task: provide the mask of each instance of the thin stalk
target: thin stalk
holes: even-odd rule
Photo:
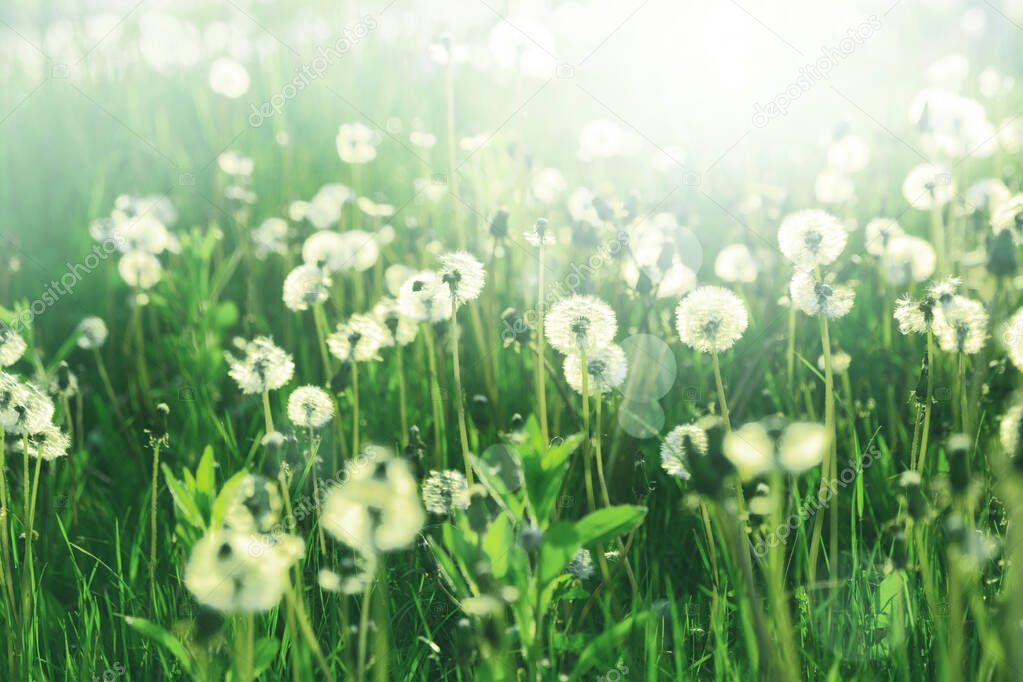
[[[350,386],[352,405],[352,456],[357,457],[359,453],[360,441],[360,421],[359,398],[359,377],[358,364],[353,358],[351,361],[351,386]]]
[[[408,428],[406,385],[403,354],[404,355],[403,345],[398,344],[395,349],[397,368],[397,379],[399,399],[399,417],[401,432],[399,442],[403,448],[408,444],[409,426]]]
[[[145,341],[142,327],[141,308],[136,299],[132,320],[133,328],[138,346],[135,351],[137,363],[138,374],[142,391],[142,401],[143,405],[149,404],[150,386],[147,366],[145,358]]]
[[[802,678],[786,591],[784,573],[785,543],[778,531],[783,524],[785,501],[785,483],[783,474],[778,470],[771,476],[770,493],[772,498],[771,517],[771,529],[778,541],[768,547],[768,587],[770,594],[777,638],[779,645],[780,668],[790,682],[798,682]]]
[[[4,429],[0,426],[0,551],[2,555],[0,559],[1,567],[3,572],[4,594],[12,620],[17,618],[16,608],[17,604],[14,592],[14,582],[11,567],[13,556],[11,549],[11,541],[9,533],[9,522],[8,517],[11,512],[9,502],[6,478],[6,466],[4,438]]]
[[[324,372],[325,383],[328,385],[333,377],[333,370],[330,355],[327,349],[326,339],[328,335],[328,328],[322,303],[313,304],[314,325],[316,330],[318,345]]]
[[[356,679],[360,682],[364,682],[365,678],[367,645],[368,637],[370,602],[372,590],[375,578],[370,578],[367,582],[363,595],[362,603],[360,614],[359,627],[357,645],[357,672]]]
[[[275,430],[272,415],[269,398],[269,390],[264,390],[262,394],[262,406],[263,406],[266,434],[270,434]]]
[[[538,315],[536,348],[537,358],[535,364],[535,379],[539,417],[541,432],[545,449],[549,442],[549,435],[547,414],[545,380],[544,359],[544,346],[545,342],[544,333],[544,306],[545,288],[544,279],[545,255],[542,237],[538,248],[539,256],[538,288],[537,309]]]
[[[322,499],[319,490],[319,475],[316,463],[317,452],[319,443],[315,439],[315,435],[311,426],[308,430],[309,448],[309,465],[312,469],[314,493],[314,498],[317,509],[319,509]],[[318,540],[321,552],[321,556],[326,556],[326,542],[322,523],[318,518],[317,522]]]
[[[300,633],[312,653],[321,671],[323,678],[332,682],[335,678],[319,645],[316,638],[295,588],[294,586],[285,593],[299,626]]]
[[[451,332],[451,347],[453,359],[453,369],[455,389],[460,442],[462,450],[463,460],[468,486],[473,486],[473,477],[470,456],[461,377],[460,366],[459,339],[459,328],[457,316],[457,305],[452,291]]]
[[[928,370],[926,399],[924,403],[924,414],[920,445],[917,461],[918,466],[917,471],[922,474],[924,470],[931,419],[934,386],[933,385],[935,369],[933,361],[934,354],[933,349],[934,344],[933,339],[933,333],[929,330],[927,334],[927,362]]]
[[[156,551],[158,530],[157,525],[157,509],[158,479],[160,448],[160,443],[158,439],[154,444],[153,451],[153,461],[151,485],[150,544],[150,589],[151,607],[155,615],[156,607],[156,591],[155,587],[156,577],[157,556]]]
[[[441,468],[443,462],[447,461],[444,451],[442,435],[444,430],[443,413],[441,406],[440,390],[436,356],[435,341],[431,324],[427,321],[424,325],[424,342],[426,346],[427,359],[430,382],[430,394],[433,417],[433,429],[434,441],[433,462],[435,468]]]
[[[791,395],[794,385],[795,361],[795,339],[797,323],[797,318],[795,306],[790,306],[788,316],[788,341],[786,359],[786,375],[789,392]]]
[[[255,631],[254,614],[250,613],[239,617],[236,624],[235,645],[235,659],[237,663],[236,668],[239,682],[250,682],[255,679],[254,650]]]
[[[718,396],[719,406],[727,430],[731,431],[732,426],[723,383],[721,375],[719,359],[718,355],[715,351],[712,355],[712,360],[716,386]]]

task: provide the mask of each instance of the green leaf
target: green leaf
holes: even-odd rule
[[[186,521],[193,526],[199,528],[204,528],[205,524],[194,499],[176,478],[165,463],[162,468],[169,489],[175,502],[176,507]]]
[[[642,612],[634,616],[627,617],[622,621],[593,639],[589,643],[581,653],[572,673],[571,681],[578,680],[596,664],[602,662],[609,667],[617,663],[624,640],[630,635],[634,628],[643,626],[650,616],[650,612]]]
[[[164,628],[146,619],[129,616],[125,616],[125,622],[135,630],[167,649],[181,664],[187,674],[193,674],[194,661],[182,642]]]
[[[256,677],[271,665],[279,650],[280,644],[276,638],[272,637],[264,637],[255,642],[254,665]]]
[[[483,548],[490,560],[492,575],[499,580],[504,577],[508,569],[509,555],[515,546],[515,541],[512,531],[511,522],[506,514],[498,514],[487,530],[483,538]]]
[[[519,446],[522,457],[523,473],[525,480],[527,495],[538,525],[542,528],[547,526],[565,476],[570,455],[576,450],[583,439],[581,434],[574,434],[547,447],[540,434],[535,417],[531,416],[526,424],[527,440]]]
[[[215,488],[215,463],[212,446],[207,445],[200,460],[197,470],[196,477],[197,488],[200,492],[204,493],[212,500]]]
[[[545,533],[541,554],[539,574],[540,585],[545,584],[560,575],[578,550],[583,546],[605,541],[627,532],[640,524],[646,513],[646,508],[632,505],[621,505],[598,510],[589,514],[578,522],[565,521],[554,524]]]
[[[236,487],[240,484],[241,481],[248,473],[247,469],[242,469],[225,482],[218,495],[213,505],[211,516],[211,527],[218,527],[223,521],[226,515],[227,508],[231,501]]]

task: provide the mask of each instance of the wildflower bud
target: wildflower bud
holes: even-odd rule
[[[986,265],[989,272],[996,277],[1011,277],[1017,272],[1018,266],[1015,248],[1011,231],[1007,229],[988,236],[986,245],[987,251],[987,261]]]
[[[891,559],[895,569],[904,569],[908,563],[908,552],[906,536],[903,527],[897,527],[893,533],[893,540],[892,555]]]
[[[69,392],[71,388],[72,376],[67,362],[62,361],[58,368],[56,380],[56,385],[59,393],[63,394]]]
[[[543,542],[544,534],[542,530],[535,526],[529,526],[522,530],[519,537],[519,545],[530,555],[535,555],[539,550]]]
[[[913,394],[915,401],[922,406],[926,401],[929,370],[926,355],[921,364],[921,369]]]
[[[946,455],[949,465],[949,479],[953,493],[958,496],[964,494],[970,483],[969,461],[970,439],[964,434],[954,434],[947,440]]]
[[[487,507],[487,494],[486,489],[482,486],[476,483],[470,490],[470,499],[469,506],[466,513],[469,521],[470,528],[478,534],[482,534],[487,528],[489,521],[489,515]]]
[[[411,467],[416,478],[420,478],[425,470],[424,459],[425,461],[426,448],[425,443],[421,440],[420,430],[417,425],[411,425],[409,429],[409,440],[402,453],[404,457],[408,462]]]
[[[471,397],[469,405],[469,411],[473,421],[479,426],[486,426],[490,420],[490,406],[488,398],[484,395],[480,394],[476,394]]]
[[[909,470],[900,475],[899,483],[903,490],[907,504],[907,510],[910,517],[914,519],[923,519],[927,512],[927,501],[921,488],[921,479],[920,474],[915,471]]]
[[[510,422],[510,426],[511,430],[516,431],[521,430],[524,426],[525,421],[523,417],[520,413],[516,413],[512,415]]]
[[[509,214],[507,210],[503,208],[497,211],[493,218],[489,228],[491,235],[498,239],[502,239],[506,237],[508,233],[508,222]]]

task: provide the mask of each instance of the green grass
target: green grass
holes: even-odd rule
[[[943,215],[954,243],[949,268],[991,315],[990,339],[959,376],[955,355],[937,351],[931,368],[935,401],[922,477],[926,513],[912,520],[899,476],[911,466],[919,408],[915,395],[927,337],[899,334],[891,317],[896,296],[925,286],[887,286],[859,228],[831,270],[856,289],[855,307],[828,327],[832,343],[853,359],[834,387],[837,471],[853,471],[834,503],[823,505],[819,562],[811,566],[820,468],[772,479],[783,508],[774,520],[753,519],[752,545],[780,520],[797,515],[784,547],[771,559],[745,552],[732,480],[710,489],[666,476],[660,465],[660,441],[671,428],[722,412],[712,359],[681,344],[673,322],[678,297],[658,298],[625,282],[629,253],[616,235],[637,219],[669,212],[692,231],[677,237],[701,284],[720,284],[712,264],[721,247],[741,241],[754,251],[761,272],[754,284],[733,287],[749,308],[751,324],[734,348],[720,354],[721,377],[734,427],[768,417],[826,423],[819,323],[801,313],[796,318],[792,383],[788,377],[789,314],[780,303],[793,269],[777,250],[776,228],[784,214],[816,205],[811,185],[824,157],[795,119],[773,122],[759,155],[718,158],[731,140],[695,140],[685,165],[699,182],[652,170],[653,146],[634,157],[585,164],[574,157],[579,126],[590,118],[617,118],[593,101],[559,112],[565,90],[459,68],[453,100],[456,137],[494,133],[480,152],[447,154],[445,70],[424,65],[420,82],[408,75],[425,45],[390,44],[374,35],[260,128],[247,125],[248,106],[271,96],[310,55],[281,47],[251,70],[253,90],[236,102],[209,92],[204,67],[163,77],[136,63],[114,78],[103,72],[106,50],[70,80],[52,76],[53,56],[40,72],[0,70],[0,225],[0,312],[7,316],[46,302],[24,334],[30,349],[9,371],[44,385],[66,360],[82,389],[54,417],[74,438],[69,456],[41,466],[31,563],[25,564],[24,464],[10,433],[5,440],[6,523],[15,605],[0,599],[0,680],[244,679],[250,654],[262,680],[337,678],[411,680],[750,680],[1013,680],[1019,677],[1023,596],[1019,589],[1021,482],[997,436],[1020,382],[999,338],[1000,325],[1021,305],[1018,285],[971,264],[970,251],[984,249],[988,216]],[[298,385],[320,385],[336,396],[340,415],[322,432],[320,481],[337,476],[351,457],[353,397],[348,367],[325,377],[313,314],[288,311],[281,288],[313,226],[294,220],[288,255],[255,259],[248,232],[331,181],[395,206],[395,238],[366,273],[339,272],[324,311],[329,328],[386,295],[385,267],[438,268],[437,254],[464,246],[487,266],[482,297],[458,311],[463,396],[454,387],[450,323],[438,323],[399,352],[392,348],[358,369],[361,443],[389,447],[409,459],[421,481],[429,469],[464,469],[457,408],[465,403],[468,444],[489,499],[449,518],[430,516],[416,543],[383,557],[371,593],[343,596],[319,589],[318,571],[338,568],[352,553],[330,535],[321,554],[315,512],[297,524],[306,549],[292,575],[293,597],[254,618],[250,652],[246,617],[203,610],[183,583],[191,548],[220,518],[239,471],[276,475],[260,396],[243,396],[226,372],[233,339],[269,335],[295,359],[295,378],[268,398],[274,424],[287,430],[286,396]],[[605,395],[591,438],[583,430],[596,416],[565,383],[560,353],[546,347],[545,396],[550,444],[540,435],[535,339],[505,346],[501,313],[536,309],[537,251],[520,237],[541,216],[558,232],[559,243],[545,248],[545,289],[596,295],[618,314],[617,341],[647,333],[667,343],[676,372],[653,437],[638,438],[618,420],[629,406],[621,389]],[[101,258],[51,303],[44,294],[70,269],[90,261],[89,221],[105,216],[119,194],[167,193],[178,211],[179,253],[162,254],[163,276],[137,314],[113,256]],[[871,166],[855,177],[857,198],[832,210],[859,227],[880,214],[898,219],[908,233],[929,238],[930,216],[902,199],[901,180],[917,162],[918,133],[905,122],[904,108],[923,79],[901,92],[894,77],[883,85],[887,130],[861,118],[857,132],[871,143]],[[334,153],[337,125],[361,120],[380,134],[379,157],[355,172]],[[215,158],[228,148],[254,159],[254,206],[231,204]],[[1003,151],[953,165],[960,189],[984,177],[1003,177],[1012,191],[1020,191],[1016,155]],[[580,185],[623,207],[596,227],[572,223],[566,199]],[[961,429],[964,403],[969,441],[969,490],[960,494],[951,483],[947,436]],[[99,354],[112,386],[107,390],[96,356],[75,346],[75,327],[86,314],[103,318],[111,333]],[[537,166],[557,166],[568,179],[568,191],[553,205],[541,205],[527,189]],[[54,7],[42,1],[9,17],[25,40]],[[415,195],[414,179],[453,178],[458,188],[431,202]],[[594,553],[594,576],[576,581],[563,572],[579,545]],[[348,204],[338,228],[378,231],[383,223]],[[952,519],[997,541],[998,555],[980,560],[971,534],[957,534]],[[439,137],[433,150],[410,149],[412,120]],[[501,207],[510,212],[510,237],[496,245],[488,225]],[[302,477],[289,490],[293,505],[313,503],[312,480]],[[485,466],[504,461],[523,471],[517,489]],[[419,428],[418,449],[401,429],[399,390],[406,391],[407,424]],[[540,549],[529,551],[521,541],[528,525],[545,531]],[[744,196],[777,185],[757,210],[742,209]],[[1009,51],[1008,41],[975,47],[979,61]],[[1009,115],[1018,96],[991,103],[992,115]],[[586,477],[599,456],[610,504],[604,500],[597,476]],[[267,10],[260,23],[283,28],[287,13]],[[166,433],[156,472],[152,442]],[[385,132],[388,117],[402,120],[402,132]],[[150,532],[154,472],[156,535]],[[579,277],[595,253],[601,265]]]

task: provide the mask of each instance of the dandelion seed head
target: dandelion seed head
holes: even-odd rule
[[[803,422],[795,422],[790,424],[784,429],[778,442],[778,462],[788,473],[799,474],[820,464],[826,451],[830,444],[830,436],[828,431],[822,424]]]
[[[348,321],[337,325],[336,331],[329,335],[327,339],[327,347],[333,355],[343,361],[364,362],[382,360],[379,352],[382,348],[391,344],[391,337],[386,328],[372,316],[364,314],[355,314],[350,317]]]
[[[580,548],[575,554],[566,567],[566,572],[578,580],[585,581],[592,577],[594,573],[594,563],[591,553],[586,548]]]
[[[851,356],[846,352],[839,350],[833,350],[831,359],[832,371],[834,375],[841,375],[847,372],[851,363]],[[817,365],[820,370],[824,372],[825,366],[825,358],[823,354],[818,357]]]
[[[327,300],[332,282],[328,273],[317,266],[306,264],[295,267],[286,277],[283,286],[283,301],[290,310],[297,311],[307,310],[310,306],[322,303]]]
[[[271,254],[286,255],[288,251],[288,237],[290,229],[287,221],[282,218],[272,217],[264,220],[251,234],[254,246],[254,254],[258,260],[266,260]]]
[[[151,288],[160,281],[162,274],[162,267],[159,260],[153,254],[146,251],[135,250],[124,254],[118,262],[118,271],[124,281],[129,285],[143,290]]]
[[[229,364],[229,376],[236,381],[244,394],[262,394],[263,392],[280,388],[290,381],[294,372],[294,363],[291,356],[273,343],[269,337],[258,337],[249,342],[244,342],[243,348],[244,356],[238,359],[229,353],[225,354]]]
[[[54,404],[35,384],[18,382],[12,375],[0,373],[0,424],[8,434],[18,435],[38,433],[50,426],[55,412]]]
[[[731,283],[753,283],[756,279],[758,272],[758,268],[752,253],[746,245],[739,243],[725,246],[719,253],[715,261],[714,268],[715,275],[723,281]]]
[[[398,298],[400,311],[409,318],[421,322],[438,322],[449,318],[451,311],[451,296],[450,287],[442,281],[441,276],[435,272],[429,271],[422,271],[411,276],[403,283]]]
[[[335,139],[337,152],[343,162],[354,165],[367,163],[375,159],[377,155],[376,147],[377,137],[375,133],[365,125],[358,123],[342,124]]]
[[[237,483],[225,513],[225,526],[236,532],[260,534],[270,533],[281,522],[282,500],[276,484],[262,475],[248,474]]]
[[[422,486],[422,495],[424,506],[428,512],[439,515],[449,515],[458,510],[466,510],[470,503],[468,486],[465,476],[456,470],[446,470],[444,471],[431,471]]]
[[[865,248],[868,253],[875,256],[882,256],[886,251],[890,242],[896,238],[904,236],[904,231],[897,221],[889,218],[876,218],[867,223],[865,230]]]
[[[1023,371],[1023,308],[1019,308],[1006,323],[1003,331],[1002,338],[1010,359],[1013,364],[1018,370]]]
[[[287,410],[289,419],[297,426],[308,429],[317,429],[328,423],[334,417],[334,405],[328,393],[317,386],[302,386],[293,391],[288,400]]]
[[[477,298],[485,285],[485,268],[472,254],[462,251],[444,254],[440,258],[441,267],[440,274],[442,280],[449,288],[456,304],[466,303]]]
[[[922,282],[929,278],[934,272],[936,265],[936,254],[929,242],[921,238],[910,236],[900,236],[891,239],[881,259],[882,272],[889,284],[901,286],[911,282]]]
[[[1023,243],[1023,194],[1017,194],[1000,204],[993,210],[990,221],[993,232],[997,233],[1007,230],[1011,233],[1016,244]]]
[[[934,303],[944,309],[951,303],[956,296],[962,283],[960,278],[953,276],[949,276],[939,281],[933,282],[928,289],[928,295]]]
[[[707,455],[708,445],[708,438],[706,430],[695,424],[677,426],[666,435],[660,450],[661,466],[668,475],[687,480],[691,477],[690,468],[692,459],[697,456],[701,457]]]
[[[962,296],[954,296],[950,303],[942,308],[940,322],[937,326],[937,335],[939,346],[943,352],[959,352],[967,354],[976,354],[983,348],[988,337],[987,332],[989,317],[982,304]]]
[[[854,291],[849,287],[818,280],[812,272],[803,270],[796,270],[790,282],[789,293],[794,306],[808,315],[825,317],[831,319],[839,318],[845,315],[851,310],[854,300]]]
[[[92,316],[82,319],[77,328],[79,335],[77,342],[78,347],[88,350],[92,350],[97,349],[103,346],[108,336],[108,330],[104,321],[98,317]]]
[[[617,319],[615,313],[607,303],[593,296],[573,295],[556,302],[547,313],[544,321],[546,337],[551,346],[565,355],[578,354],[580,349],[585,348],[588,354],[611,343],[617,330]]]
[[[23,338],[11,327],[5,323],[0,322],[0,367],[9,367],[18,361],[22,356],[27,348],[27,345]]]
[[[416,482],[404,460],[394,458],[387,450],[374,446],[367,449],[347,465],[345,482],[332,488],[326,497],[321,518],[324,529],[339,540],[365,556],[402,549],[413,544],[425,520],[425,514],[418,495]]]
[[[69,436],[52,423],[45,423],[36,430],[26,434],[20,441],[15,441],[15,447],[20,450],[26,445],[29,457],[50,461],[66,455],[71,443]]]
[[[715,286],[702,286],[692,291],[681,300],[676,309],[676,328],[682,342],[698,351],[706,353],[719,353],[730,349],[742,336],[748,325],[748,315],[744,302],[736,295],[727,289]]]
[[[342,577],[337,573],[328,569],[320,569],[318,573],[318,583],[321,589],[328,592],[336,593],[341,591],[342,587]]]
[[[588,371],[587,388],[590,396],[606,394],[618,387],[624,382],[627,372],[627,359],[624,351],[620,346],[612,344],[587,353],[586,359]],[[583,394],[582,377],[582,356],[578,353],[573,353],[565,356],[564,367],[565,379],[569,386],[579,394]]]
[[[1002,419],[999,431],[1001,445],[1007,457],[1016,459],[1021,453],[1023,430],[1023,402],[1015,402],[1008,410]]]
[[[899,325],[899,332],[905,335],[911,333],[922,334],[932,329],[934,321],[934,303],[930,298],[919,300],[905,295],[897,299],[894,316]]]
[[[384,297],[373,308],[373,315],[384,327],[388,331],[391,341],[385,345],[393,345],[404,346],[413,342],[417,336],[418,328],[416,321],[411,319],[402,313],[399,303],[396,299]]]
[[[836,217],[825,211],[816,209],[806,209],[788,215],[779,226],[778,237],[780,249],[785,257],[798,266],[811,267],[830,264],[836,260],[845,248],[848,237],[846,230]]]
[[[525,232],[523,236],[526,241],[533,246],[552,245],[556,242],[554,235],[546,219],[540,219],[536,221],[533,229]]]
[[[726,434],[722,445],[725,457],[730,461],[735,468],[738,475],[743,481],[749,481],[772,470],[775,464],[775,445],[772,437],[765,426],[759,422],[753,422],[744,425]]]
[[[264,536],[225,529],[211,530],[195,544],[185,569],[184,584],[200,604],[224,613],[255,613],[268,611],[278,604],[289,585],[289,568],[302,556],[304,544],[300,538],[288,534],[274,542]]]
[[[230,99],[238,99],[248,92],[250,85],[250,76],[247,69],[240,63],[232,59],[226,58],[219,58],[211,63],[208,74],[209,88],[214,92]]]
[[[948,168],[938,165],[925,163],[912,168],[903,182],[902,192],[905,199],[912,207],[921,210],[929,210],[946,205],[955,196],[956,190],[951,172]]]

